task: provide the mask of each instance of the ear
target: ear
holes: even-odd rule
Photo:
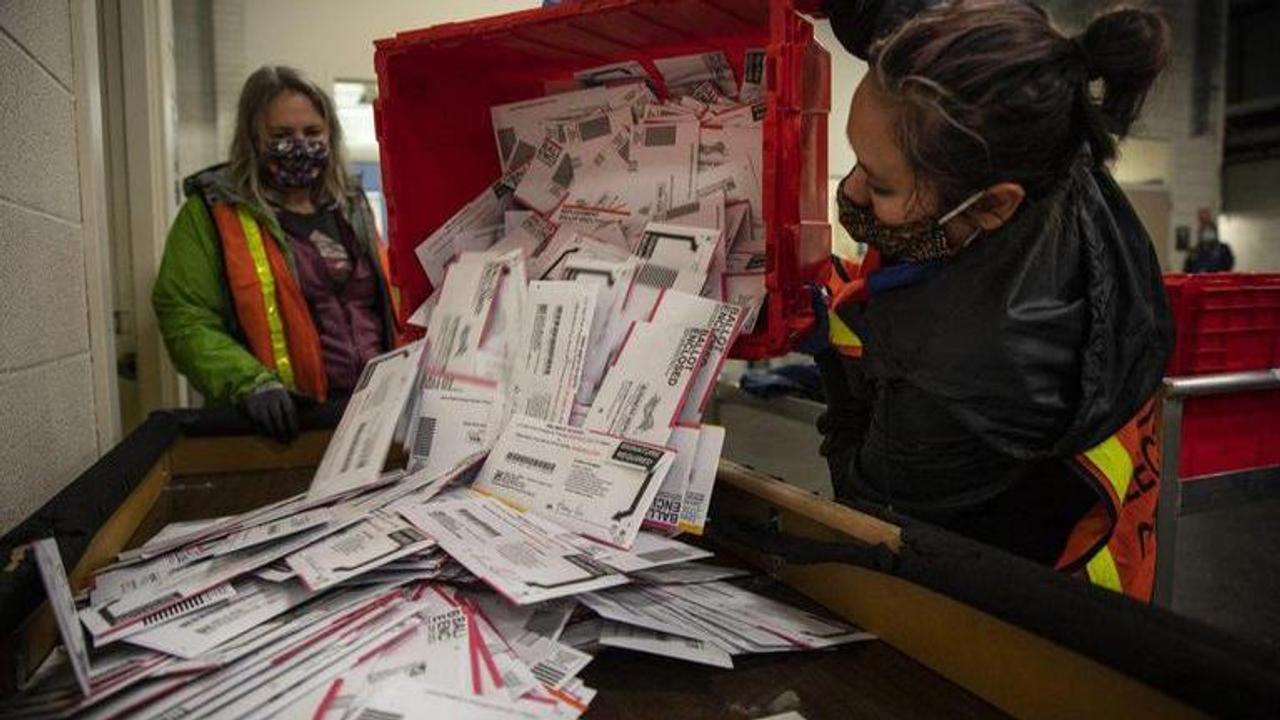
[[[987,188],[982,198],[975,203],[969,214],[971,220],[986,232],[991,232],[1003,226],[1015,213],[1025,198],[1025,190],[1020,184],[1008,182],[993,185]]]

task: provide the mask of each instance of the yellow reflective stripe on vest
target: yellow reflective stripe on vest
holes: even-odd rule
[[[1131,457],[1117,437],[1113,435],[1103,442],[1084,453],[1090,461],[1107,479],[1115,491],[1118,501],[1123,503],[1133,472],[1133,466]]]
[[[1123,587],[1121,583],[1119,572],[1111,552],[1107,547],[1103,547],[1085,566],[1091,583],[1118,592],[1123,592]]]
[[[861,348],[862,344],[860,339],[839,316],[834,310],[828,311],[829,319],[829,340],[832,345],[838,347],[852,347]]]
[[[275,281],[269,263],[258,223],[244,207],[240,207],[237,212],[263,296],[263,300],[276,371],[282,383],[290,389],[294,388],[294,378],[281,316],[277,302]]]

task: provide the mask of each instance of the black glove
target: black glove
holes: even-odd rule
[[[867,60],[871,45],[877,40],[891,33],[912,17],[922,11],[941,4],[943,0],[825,0],[825,9],[830,21],[833,32],[844,47],[859,59]]]
[[[258,387],[243,399],[244,408],[258,433],[271,437],[282,443],[289,443],[298,436],[299,426],[294,401],[288,392],[279,383],[271,382]]]

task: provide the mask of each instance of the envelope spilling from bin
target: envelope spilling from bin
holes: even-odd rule
[[[760,52],[747,53],[748,77],[737,79],[720,52],[659,60],[657,77],[633,62],[579,72],[575,89],[493,108],[494,140],[502,175],[423,241],[416,254],[436,290],[416,316],[425,336],[368,361],[306,492],[235,516],[173,526],[96,573],[88,589],[74,597],[53,540],[34,549],[65,648],[47,669],[57,688],[32,697],[65,711],[148,717],[302,717],[578,717],[596,693],[579,678],[596,648],[613,647],[726,669],[743,653],[823,648],[870,637],[843,623],[768,599],[741,587],[742,570],[706,562],[711,553],[694,542],[706,525],[725,431],[701,421],[731,345],[754,322],[764,290],[760,202]]]

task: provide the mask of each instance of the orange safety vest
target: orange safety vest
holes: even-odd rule
[[[861,262],[830,255],[829,262],[819,273],[819,279],[826,289],[830,300],[828,311],[829,342],[841,356],[852,358],[861,357],[863,348],[861,340],[846,320],[839,314],[838,309],[848,307],[849,303],[864,300],[866,277],[879,266],[878,254],[872,252]]]
[[[1068,572],[1082,572],[1095,584],[1127,595],[1142,602],[1150,602],[1154,585],[1156,553],[1155,517],[1160,484],[1162,459],[1157,433],[1160,423],[1160,401],[1154,396],[1117,432],[1098,445],[1075,456],[1071,463],[1074,470],[1098,492],[1100,500],[1076,525],[1057,564],[1057,569]]]
[[[1159,425],[1159,401],[1152,397],[1124,427],[1098,445],[1067,460],[1072,472],[1097,491],[1100,501],[1076,524],[1055,567],[1062,572],[1082,574],[1095,584],[1149,603],[1153,591],[1156,550],[1155,515],[1161,471],[1161,454],[1156,432]],[[833,256],[821,279],[832,299],[828,315],[831,343],[842,356],[861,358],[863,347],[859,337],[837,311],[870,296],[866,278],[879,267],[879,256],[872,251],[861,263]]]
[[[220,237],[228,284],[241,330],[252,353],[264,367],[275,372],[288,389],[318,400],[324,400],[327,392],[327,381],[319,337],[304,296],[275,240],[263,241],[271,234],[244,208],[225,203],[214,203],[211,210]]]

